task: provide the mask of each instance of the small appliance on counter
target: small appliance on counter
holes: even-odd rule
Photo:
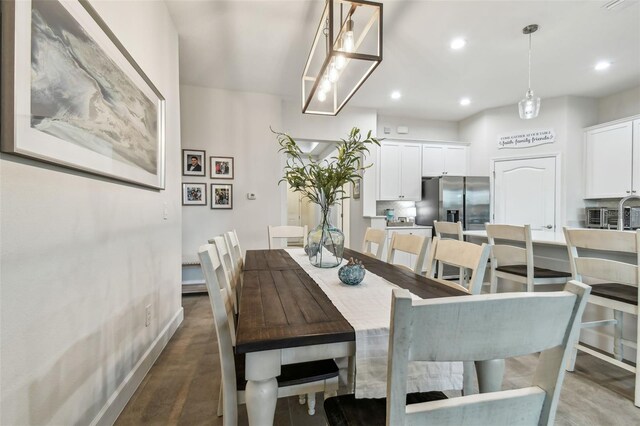
[[[586,228],[611,229],[617,229],[618,221],[618,210],[601,207],[588,207],[585,209],[586,215]],[[640,229],[640,207],[625,207],[623,211],[623,229],[628,230]]]
[[[393,222],[395,218],[395,210],[393,209],[385,209],[385,214],[387,222]]]

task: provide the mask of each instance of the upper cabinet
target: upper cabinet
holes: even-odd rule
[[[447,175],[465,176],[467,173],[467,146],[423,144],[422,149],[422,176],[427,177]]]
[[[379,200],[397,200],[416,201],[421,199],[421,153],[422,145],[415,143],[385,142],[381,143],[379,168],[380,182]]]
[[[640,119],[630,121],[622,121],[612,124],[588,129],[585,133],[585,198],[620,198],[632,194],[640,194]]]

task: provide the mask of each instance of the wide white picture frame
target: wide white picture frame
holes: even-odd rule
[[[46,162],[156,189],[165,189],[165,99],[89,3],[83,0],[61,1],[53,0],[39,1],[2,1],[2,138],[1,145],[3,151]],[[86,81],[96,81],[97,89],[87,85],[89,92],[83,94],[77,80],[64,81],[65,73],[39,80],[32,68],[32,25],[43,27],[41,19],[34,24],[32,17],[38,7],[54,8],[52,23],[62,22],[66,25],[77,25],[78,40],[86,42],[98,59],[85,55],[85,60],[95,65],[94,75],[86,72]],[[54,110],[51,117],[32,114],[33,96],[47,91],[37,92],[42,80],[55,82],[60,85],[54,89],[69,87],[69,92],[57,97],[49,96],[47,106],[40,110]],[[76,109],[90,102],[82,103],[85,98],[93,100],[103,94],[104,100],[97,105],[91,104],[76,117],[66,122],[59,112],[67,106],[52,106],[52,101],[68,102]],[[64,58],[67,50],[78,49],[78,44],[64,46],[61,42],[67,37],[58,37],[54,46],[62,46],[59,56]],[[109,82],[108,75],[118,75],[118,79]],[[100,74],[100,66],[105,66],[108,72]],[[40,71],[45,75],[51,68],[44,68]],[[65,16],[62,20],[56,22],[56,16]],[[72,59],[66,65],[74,66]],[[77,56],[67,55],[75,60]],[[71,21],[65,12],[72,16]],[[76,67],[81,71],[86,68]]]

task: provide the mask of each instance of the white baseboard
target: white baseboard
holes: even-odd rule
[[[180,308],[143,355],[132,370],[109,398],[103,407],[90,424],[92,426],[109,426],[113,425],[124,408],[168,342],[184,319],[184,312],[182,306]]]

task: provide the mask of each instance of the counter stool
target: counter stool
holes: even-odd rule
[[[534,292],[534,285],[555,284],[565,284],[571,277],[570,273],[543,268],[534,266],[533,248],[530,225],[519,226],[511,225],[485,224],[489,244],[492,246],[491,263],[491,282],[490,293],[497,293],[497,278],[501,278],[525,284],[527,292]],[[507,244],[496,244],[496,240],[507,241],[517,244],[524,244],[524,248]]]
[[[640,339],[640,324],[638,302],[640,290],[640,243],[640,230],[635,232],[591,229],[564,229],[574,280],[598,280],[599,283],[591,283],[592,289],[588,303],[613,310],[614,319],[586,322],[581,323],[581,328],[588,328],[614,325],[614,339],[613,356],[596,351],[577,342],[567,365],[567,371],[574,371],[577,350],[583,351],[635,374],[635,391],[634,404],[640,408],[640,352],[637,347],[637,343]],[[636,316],[636,343],[622,338],[622,323],[623,313]],[[585,252],[585,250],[606,251],[607,258],[611,253],[632,254],[631,263],[621,262],[594,256],[593,251]],[[636,349],[636,367],[622,362],[624,345]]]

